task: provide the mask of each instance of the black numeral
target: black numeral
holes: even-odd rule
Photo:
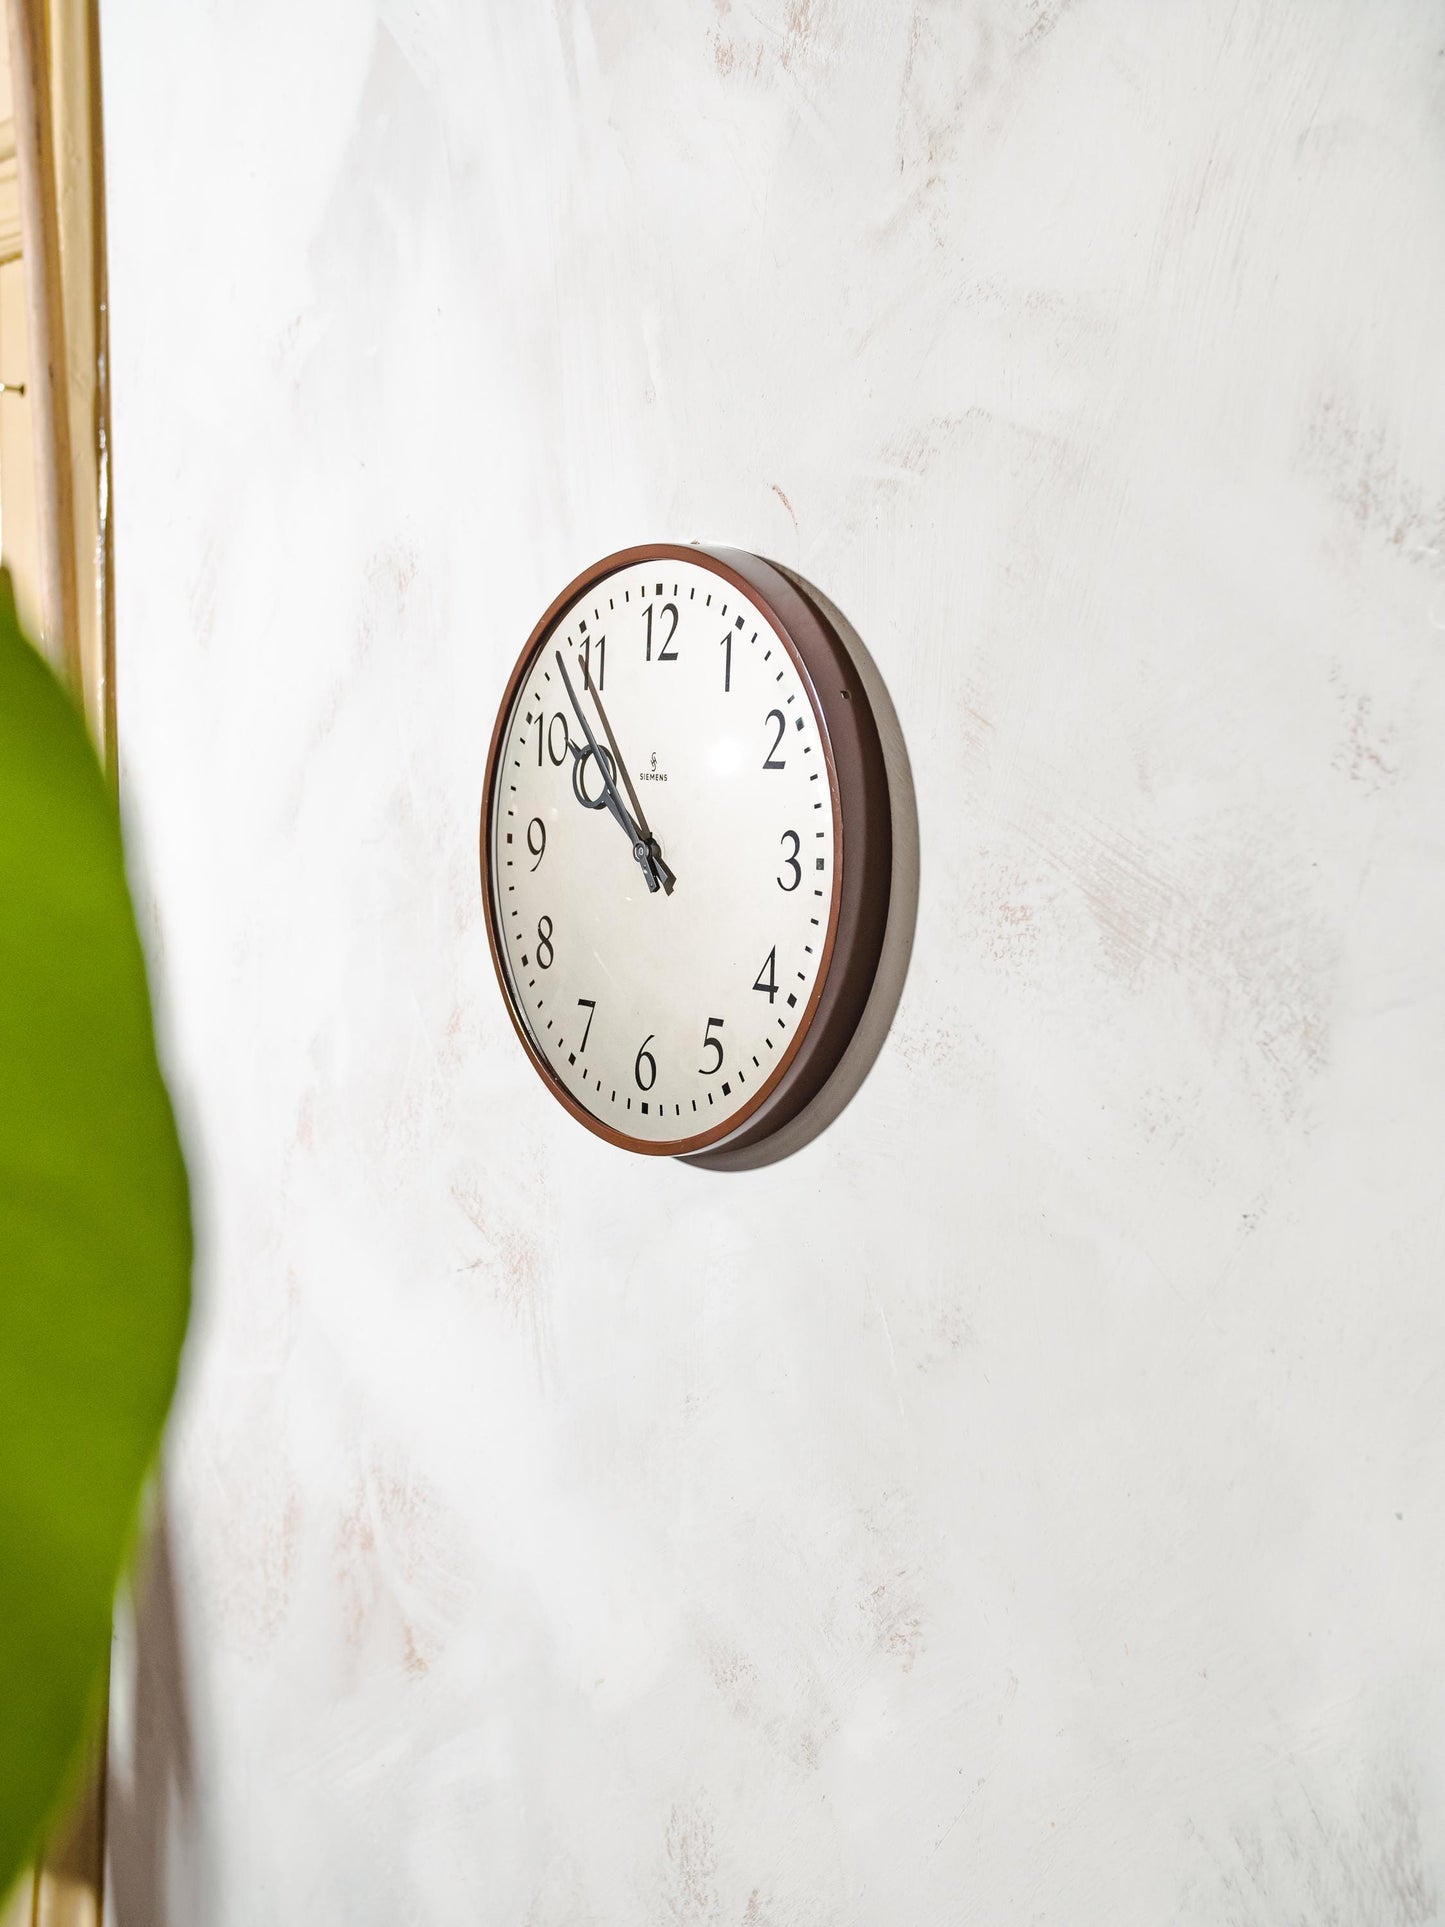
[[[777,994],[776,972],[776,946],[773,946],[753,986],[756,991],[769,995],[770,1006]]]
[[[678,659],[676,653],[671,647],[679,622],[678,609],[669,601],[662,609],[663,617],[671,616],[671,626],[665,639],[662,643],[656,659],[660,662],[672,662]],[[646,660],[653,661],[653,608],[650,603],[645,610],[646,634]]]
[[[711,1034],[715,1025],[720,1030],[724,1025],[724,1019],[720,1017],[710,1017],[707,1021],[704,1042],[704,1050],[715,1052],[715,1061],[711,1064],[700,1068],[700,1074],[706,1076],[714,1075],[721,1069],[724,1059],[723,1045],[720,1039]]]
[[[547,841],[545,825],[540,817],[534,817],[528,824],[526,835],[527,848],[536,860],[531,867],[533,874],[537,870],[544,855]]]
[[[725,693],[730,693],[731,658],[733,633],[731,628],[722,639],[722,645],[725,649],[725,672],[724,687]]]
[[[635,1061],[634,1072],[635,1080],[639,1089],[646,1092],[652,1089],[656,1079],[657,1069],[655,1060],[647,1048],[655,1033],[645,1038]],[[646,1078],[642,1071],[646,1065]]]
[[[554,960],[554,949],[552,944],[553,924],[549,916],[543,915],[539,920],[537,927],[537,962],[541,969],[550,969]]]
[[[544,725],[546,752],[554,766],[559,766],[566,760],[569,750],[567,720],[560,711],[553,713],[550,722],[546,721],[543,713],[539,712],[536,719],[538,742],[538,768],[544,767]],[[562,725],[563,733],[560,751],[556,745],[555,730],[558,723]]]
[[[587,1042],[595,1012],[596,1004],[595,1000],[586,998],[581,998],[577,1000],[579,1008],[588,1008],[589,1014],[581,1043],[579,1047],[579,1054],[585,1053]]]
[[[762,767],[766,770],[782,770],[786,767],[785,759],[773,760],[782,743],[786,725],[786,720],[782,711],[775,709],[768,712],[768,722],[775,721],[777,726],[776,736]]]
[[[596,639],[597,661],[597,672],[594,686],[591,676],[591,653],[594,640],[590,637],[585,637],[581,646],[584,688],[596,688],[600,693],[605,687],[605,635],[599,635]]]
[[[793,870],[792,882],[786,882],[782,876],[777,877],[778,886],[786,893],[790,893],[798,888],[801,881],[802,869],[799,861],[800,837],[796,831],[790,830],[784,832],[781,841],[785,846],[791,838],[792,852],[784,858],[784,868]]]

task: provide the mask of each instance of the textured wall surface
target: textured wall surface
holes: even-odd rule
[[[134,1654],[118,1677],[112,1817],[119,1927],[1031,1924],[1422,1923],[1445,1916],[1445,851],[1445,24],[1425,1],[580,0],[484,6],[461,0],[140,0],[103,10],[110,182],[120,714],[126,792],[205,1215],[204,1299],[166,1474],[167,1524]],[[760,549],[811,576],[855,623],[892,689],[916,777],[923,880],[910,978],[876,1070],[833,1129],[786,1164],[730,1177],[632,1160],[590,1139],[547,1099],[512,1037],[486,954],[474,849],[485,743],[507,671],[536,614],[577,568],[627,541],[698,536]]]

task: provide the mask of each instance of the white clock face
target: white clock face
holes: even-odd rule
[[[556,621],[519,680],[495,762],[489,859],[494,926],[514,1008],[540,1056],[574,1102],[605,1129],[653,1148],[724,1134],[776,1079],[801,1036],[826,961],[837,859],[833,786],[818,717],[794,658],[766,614],[734,582],[695,561],[634,562],[590,586]]]

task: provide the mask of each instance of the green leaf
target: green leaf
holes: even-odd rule
[[[0,572],[0,1899],[34,1849],[99,1699],[114,1591],[174,1386],[188,1310],[192,1248],[186,1171],[156,1055],[144,963],[125,879],[118,816],[75,707],[18,629],[8,575]]]

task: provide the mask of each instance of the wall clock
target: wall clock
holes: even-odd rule
[[[879,964],[891,886],[891,819],[887,777],[875,719],[856,666],[818,602],[774,565],[743,551],[662,544],[630,549],[599,561],[563,590],[535,627],[513,671],[496,720],[487,766],[481,825],[482,882],[493,961],[518,1036],[552,1095],[581,1123],[611,1143],[642,1154],[681,1156],[754,1144],[796,1116],[836,1068],[861,1016]]]

